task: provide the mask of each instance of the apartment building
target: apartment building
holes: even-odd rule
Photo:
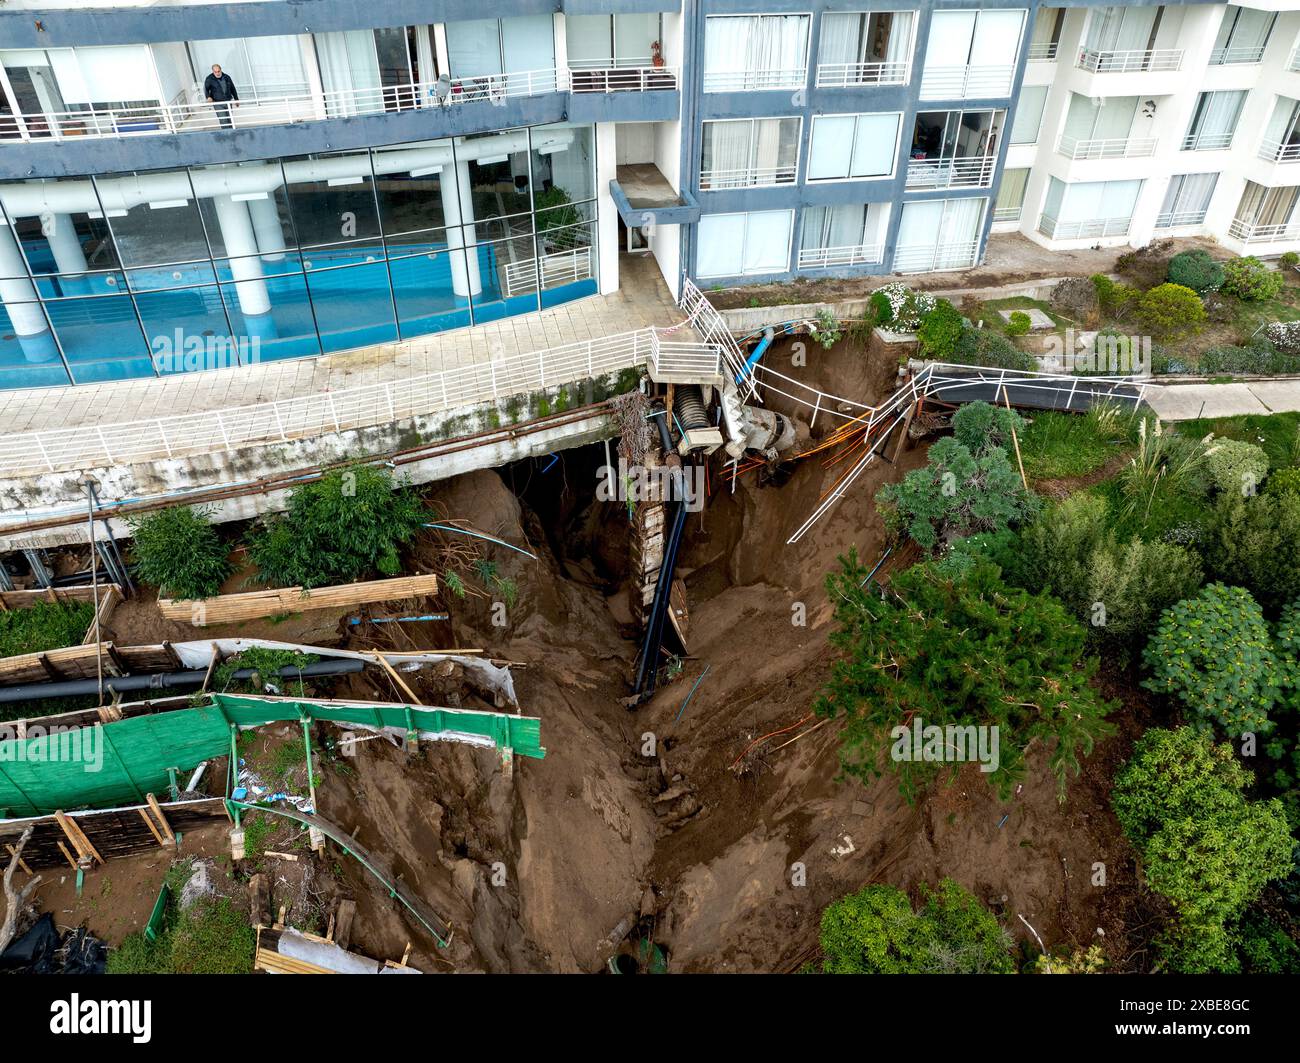
[[[0,23],[0,388],[64,386],[193,371],[188,361],[158,356],[195,337],[217,340],[235,363],[252,344],[263,361],[360,349],[516,316],[618,288],[628,256],[650,256],[670,291],[809,277],[961,270],[980,262],[990,231],[1017,231],[1050,248],[1148,242],[1155,234],[1212,234],[1233,249],[1273,255],[1300,241],[1300,14],[1276,0],[1239,4],[1043,5],[992,0],[782,3],[777,0],[450,0],[435,7],[412,0],[117,4],[8,0]],[[208,100],[204,81],[215,64],[233,80],[238,100]]]

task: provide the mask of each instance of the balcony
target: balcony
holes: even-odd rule
[[[736,92],[803,88],[807,80],[807,71],[806,67],[736,71],[704,72],[702,89],[706,92]]]
[[[679,83],[678,71],[673,68],[648,64],[643,66],[593,67],[571,68],[568,73],[570,91],[574,93],[601,93],[659,91],[677,90]]]
[[[1058,142],[1057,149],[1058,153],[1068,158],[1076,160],[1094,160],[1128,158],[1144,158],[1154,155],[1157,144],[1156,138],[1118,138],[1082,140],[1063,135]]]
[[[1287,63],[1286,70],[1293,72],[1300,72],[1300,46],[1297,46],[1292,52]]]
[[[1207,208],[1198,210],[1166,212],[1158,215],[1155,225],[1155,229],[1166,229],[1203,224],[1207,213]]]
[[[1131,224],[1131,217],[1100,219],[1076,222],[1060,222],[1053,216],[1045,213],[1040,216],[1038,231],[1049,238],[1062,239],[1076,239],[1127,236]]]
[[[700,171],[700,188],[704,191],[795,184],[797,175],[797,166],[792,165],[784,167],[751,167],[739,169]]]
[[[1263,243],[1276,241],[1300,239],[1300,220],[1281,224],[1261,225],[1235,218],[1229,227],[1228,235],[1247,243]]]
[[[801,249],[798,254],[798,269],[818,269],[880,264],[883,259],[883,245],[854,245],[838,247],[810,248]]]
[[[1016,69],[1010,65],[979,66],[973,65],[949,66],[927,66],[923,72],[920,94],[921,99],[986,99],[1006,97],[1010,95]]]
[[[1300,161],[1300,143],[1285,143],[1269,140],[1264,140],[1261,145],[1258,156],[1261,160],[1272,163],[1290,163]]]
[[[955,188],[981,188],[990,186],[996,166],[996,156],[980,156],[972,158],[918,159],[909,161],[906,176],[905,186],[907,190],[933,190]]]
[[[1209,65],[1244,65],[1257,64],[1261,62],[1265,51],[1265,45],[1261,44],[1256,46],[1215,48],[1210,54]]]
[[[904,85],[910,80],[910,62],[897,62],[846,63],[819,64],[817,68],[816,86],[820,88],[827,87],[852,87],[862,85]]]
[[[1169,72],[1180,70],[1184,52],[1180,49],[1097,51],[1085,48],[1081,50],[1077,64],[1078,68],[1095,73]]]
[[[1233,132],[1221,133],[1191,133],[1184,138],[1182,150],[1189,151],[1202,151],[1225,150],[1230,148],[1235,135],[1235,129]]]
[[[960,269],[974,266],[979,248],[979,240],[941,245],[904,245],[897,248],[892,269],[899,273],[910,273]]]
[[[1028,48],[1028,61],[1033,62],[1055,62],[1058,57],[1059,46],[1057,42],[1030,44]]]
[[[994,209],[993,214],[993,220],[995,223],[1002,222],[1019,222],[1023,209],[1023,205],[1011,207],[999,207]]]

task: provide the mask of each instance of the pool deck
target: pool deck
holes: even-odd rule
[[[650,256],[624,256],[620,260],[620,289],[612,294],[591,296],[542,311],[520,315],[462,329],[335,354],[164,377],[55,388],[0,391],[0,435],[127,422],[255,404],[416,376],[609,336],[648,327],[665,328],[684,319]]]

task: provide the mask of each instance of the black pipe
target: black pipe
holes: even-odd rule
[[[671,589],[677,555],[689,509],[689,497],[684,480],[679,476],[674,478],[674,484],[682,499],[679,503],[665,545],[655,594],[643,646],[634,693],[645,697],[653,693],[657,684],[658,661],[667,613],[670,607]]]
[[[188,671],[118,677],[106,676],[103,680],[103,689],[110,691],[133,691],[194,686],[201,686],[208,674],[207,668]],[[98,693],[99,681],[92,678],[5,687],[0,687],[0,703],[6,703],[44,698],[68,697]],[[305,664],[302,668],[291,665],[281,667],[278,672],[279,677],[292,679],[355,673],[363,670],[365,661],[351,658],[333,658]],[[258,670],[251,668],[235,670],[231,678],[241,680],[251,678]]]

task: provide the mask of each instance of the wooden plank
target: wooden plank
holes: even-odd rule
[[[58,841],[58,847],[66,859],[70,866],[74,871],[78,869],[78,864],[69,851],[63,841]]]
[[[157,818],[158,824],[166,839],[166,843],[173,847],[176,847],[176,838],[157,799],[153,793],[148,793],[145,798],[153,815]]]
[[[139,807],[137,811],[157,841],[159,847],[166,847],[166,843],[153,822],[151,817],[144,807]]]
[[[303,590],[300,586],[217,596],[203,601],[202,626],[260,618],[284,612],[298,612],[316,609],[342,608],[371,603],[429,596],[437,593],[439,579],[435,573]],[[193,600],[158,599],[159,608],[164,618],[191,624],[195,616]]]
[[[105,862],[102,857],[73,819],[61,810],[55,812],[55,818],[80,856],[89,856],[101,864]]]
[[[32,875],[32,870],[22,858],[18,856],[18,867],[28,875]],[[6,848],[12,857],[17,857],[17,851],[13,845],[6,843]]]
[[[387,672],[402,692],[406,694],[413,706],[422,704],[415,694],[398,673],[379,651],[374,651],[372,656]]]

